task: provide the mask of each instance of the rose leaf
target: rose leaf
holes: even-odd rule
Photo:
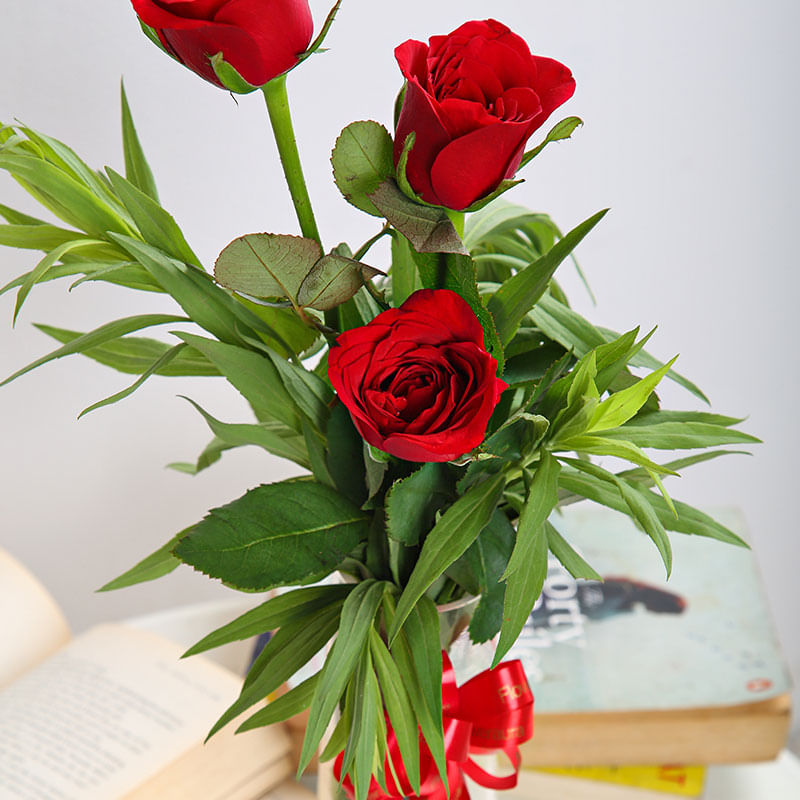
[[[352,259],[334,254],[322,257],[312,268],[303,281],[298,291],[297,300],[300,306],[313,308],[323,311],[335,308],[353,297],[367,280],[380,273],[380,271]]]
[[[407,197],[398,187],[397,183],[391,178],[381,183],[374,191],[369,194],[369,198],[387,220],[410,241],[417,253],[454,253],[463,255],[467,253],[462,241],[444,209],[420,204]]]
[[[367,515],[333,489],[315,482],[290,480],[257,487],[231,503],[213,510],[180,541],[174,552],[185,563],[234,587],[248,591],[265,591],[276,586],[297,584],[317,580],[330,573],[353,548],[367,536]]]
[[[369,200],[369,195],[379,187],[382,182],[394,174],[392,137],[383,126],[373,121],[359,121],[350,124],[342,131],[335,144],[331,158],[335,182],[345,199],[356,207],[374,216],[382,216],[381,211]]]
[[[222,250],[215,264],[215,277],[218,283],[227,288],[259,298],[287,297],[295,303],[301,284],[323,254],[320,245],[311,239],[290,235],[261,233],[245,235],[234,240]]]

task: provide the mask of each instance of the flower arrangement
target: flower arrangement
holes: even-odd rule
[[[569,138],[582,122],[567,116],[530,146],[529,141],[576,88],[568,67],[532,53],[524,40],[496,20],[469,21],[445,36],[402,43],[395,52],[404,83],[396,102],[394,135],[376,121],[354,121],[337,138],[332,153],[333,179],[351,206],[382,221],[376,235],[360,247],[322,248],[294,139],[286,89],[287,74],[321,48],[340,4],[335,5],[315,39],[307,0],[131,0],[146,35],[167,54],[214,85],[240,95],[262,90],[302,234],[245,233],[222,250],[211,273],[202,267],[170,214],[162,206],[123,92],[124,172],[95,172],[64,144],[21,124],[0,128],[0,165],[64,225],[52,224],[1,205],[0,243],[45,252],[32,269],[3,287],[17,292],[15,316],[36,284],[74,276],[172,296],[184,315],[146,314],[115,321],[83,334],[47,328],[62,345],[6,380],[65,355],[79,353],[138,377],[131,386],[91,406],[92,410],[127,397],[153,375],[223,375],[249,403],[256,422],[223,423],[198,406],[214,437],[197,462],[202,469],[230,448],[255,444],[306,469],[305,477],[259,486],[195,523],[106,588],[119,588],[162,576],[184,563],[243,592],[293,587],[200,641],[190,654],[269,630],[278,630],[251,669],[241,694],[213,731],[251,710],[242,730],[276,722],[308,709],[309,721],[300,767],[306,767],[337,711],[340,717],[323,750],[352,797],[430,795],[443,786],[458,794],[463,773],[488,780],[444,732],[453,723],[475,750],[488,748],[479,724],[509,728],[501,711],[469,717],[489,686],[521,685],[505,658],[542,590],[549,551],[577,578],[600,578],[548,520],[557,507],[587,498],[633,517],[671,568],[668,530],[742,544],[734,534],[700,511],[670,498],[661,478],[726,452],[709,448],[755,442],[730,416],[662,409],[655,388],[666,378],[705,400],[699,388],[643,349],[652,335],[599,329],[572,310],[554,275],[606,212],[599,212],[564,234],[548,216],[497,199],[519,182],[515,175],[552,143]],[[478,596],[468,633],[475,643],[497,639],[495,667],[453,702],[455,687],[443,649],[437,606]],[[264,708],[252,709],[333,641],[322,670]],[[391,240],[391,263],[368,264],[371,247],[384,236]],[[176,326],[171,344],[131,334],[163,324]],[[662,464],[647,452],[676,449],[696,452]],[[349,577],[346,583],[315,585],[337,571]],[[531,734],[527,718],[505,749]],[[629,462],[614,471],[607,458]]]

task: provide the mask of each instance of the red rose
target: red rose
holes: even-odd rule
[[[225,61],[233,67],[246,82],[254,86],[261,86],[295,66],[298,55],[307,48],[313,33],[313,20],[307,0],[132,0],[133,6],[141,21],[154,29],[165,49],[179,61],[205,79],[225,89],[210,63],[211,57],[221,52]]]
[[[342,333],[330,351],[328,375],[340,399],[348,409],[359,433],[369,444],[407,461],[440,462],[452,460],[474,449],[483,441],[488,421],[506,384],[496,376],[497,362],[485,349],[483,331],[472,309],[458,294],[449,290],[422,289],[412,294],[401,307],[383,312],[368,324]]]
[[[424,201],[460,211],[493,191],[505,179],[512,178],[520,164],[528,138],[546,121],[552,111],[571,97],[576,86],[569,69],[553,59],[532,55],[525,41],[497,20],[469,21],[447,36],[432,37],[427,45],[411,39],[395,49],[395,55],[407,84],[394,142],[394,158],[397,165],[409,132],[417,133],[408,161],[406,175],[412,187]]]

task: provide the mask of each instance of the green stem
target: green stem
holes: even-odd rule
[[[321,244],[321,240],[314,216],[300,160],[291,117],[286,86],[286,74],[274,79],[262,87],[282,166],[303,236],[312,239]]]
[[[390,233],[391,224],[387,222],[381,230],[376,235],[372,237],[359,248],[353,256],[354,260],[359,261],[364,257],[374,244],[384,236]]]
[[[300,160],[292,122],[286,87],[286,74],[274,79],[262,87],[283,170],[303,236],[314,240],[322,246],[321,239],[314,216]],[[329,328],[339,329],[339,315],[337,309],[325,312],[325,321]]]

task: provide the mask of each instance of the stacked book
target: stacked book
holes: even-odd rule
[[[703,765],[773,760],[785,743],[790,720],[790,678],[779,648],[752,551],[696,537],[673,535],[674,569],[669,581],[651,541],[624,516],[598,508],[573,506],[551,521],[603,578],[603,582],[577,581],[552,557],[544,590],[520,639],[508,656],[522,659],[536,699],[534,738],[522,747],[523,766],[517,798],[595,798],[599,800],[703,796]],[[743,536],[743,523],[733,512],[714,515]]]

